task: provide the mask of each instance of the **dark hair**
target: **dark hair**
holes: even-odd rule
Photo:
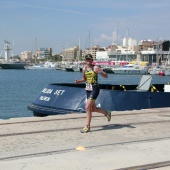
[[[88,58],[93,59],[93,56],[91,54],[87,54],[85,57],[86,60]]]

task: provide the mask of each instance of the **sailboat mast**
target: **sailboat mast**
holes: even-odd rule
[[[36,36],[36,40],[35,44],[36,42],[35,47],[35,64],[37,60],[37,38]]]
[[[91,50],[89,50],[92,55],[92,53],[90,45],[90,29],[89,32],[89,49]]]
[[[129,45],[129,41],[128,43],[129,37],[129,28],[127,28],[126,33],[126,51],[127,49],[126,54],[126,61],[128,60],[127,53],[128,55]]]
[[[118,30],[119,22],[117,22],[116,32],[116,36],[117,40],[116,44],[118,47]]]
[[[12,61],[14,57],[14,39],[13,39],[12,52]]]
[[[116,45],[118,49],[118,27],[119,23],[117,21],[116,32]],[[118,60],[117,51],[116,52],[116,60]],[[112,44],[113,46],[113,43]]]
[[[78,62],[79,62],[81,58],[80,51],[80,36],[79,39],[79,51]]]

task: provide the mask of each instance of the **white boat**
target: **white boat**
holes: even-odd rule
[[[52,61],[46,61],[44,64],[45,68],[48,68],[55,69],[57,65],[58,64]]]
[[[48,61],[43,64],[35,64],[31,66],[32,65],[28,66],[25,66],[25,69],[29,69],[30,70],[35,69],[39,70],[48,69],[56,69],[56,65],[55,62]]]
[[[66,65],[65,70],[69,72],[75,72],[80,71],[80,67],[78,65],[74,64],[69,64],[71,65]]]
[[[9,48],[9,44],[11,44],[7,41],[5,41],[5,45],[3,50],[4,50],[5,55],[5,59],[0,63],[0,67],[3,69],[25,69],[25,66],[28,65],[27,63],[23,61],[19,61],[11,60],[10,59],[9,53],[11,49]]]
[[[113,68],[112,70],[114,74],[135,74],[133,75],[140,74],[148,74],[148,70],[146,68],[139,65],[133,64],[128,64],[126,65],[125,65],[121,67],[117,68]]]
[[[160,68],[155,68],[157,67],[153,68],[150,68],[148,71],[149,74],[154,75],[158,75],[159,73],[162,69]]]
[[[55,69],[58,70],[62,70],[62,65],[60,64],[56,64]]]
[[[161,70],[163,71],[165,76],[169,76],[170,74],[170,69],[166,68],[167,69]]]
[[[79,67],[75,67],[73,68],[74,72],[80,72],[80,68]]]
[[[43,64],[35,64],[33,65],[25,66],[25,69],[31,70],[34,69],[39,69],[37,70],[42,69],[46,69]]]

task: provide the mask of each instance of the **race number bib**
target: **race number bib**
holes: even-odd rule
[[[86,83],[86,88],[85,89],[89,91],[92,91],[93,89],[92,84],[88,83]]]

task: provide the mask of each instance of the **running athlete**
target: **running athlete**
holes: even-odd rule
[[[79,131],[82,133],[86,133],[90,131],[90,125],[92,116],[92,112],[98,112],[104,114],[107,118],[109,122],[111,119],[111,113],[112,112],[108,111],[107,112],[100,108],[97,108],[95,102],[98,96],[100,91],[98,81],[98,74],[105,78],[108,78],[107,72],[106,74],[100,67],[92,65],[93,59],[93,58],[91,54],[87,54],[85,57],[87,65],[83,68],[83,75],[82,79],[78,80],[75,80],[75,82],[76,84],[87,81],[86,82],[86,93],[87,97],[86,108],[86,117],[87,115],[86,122],[86,126],[81,130]]]

